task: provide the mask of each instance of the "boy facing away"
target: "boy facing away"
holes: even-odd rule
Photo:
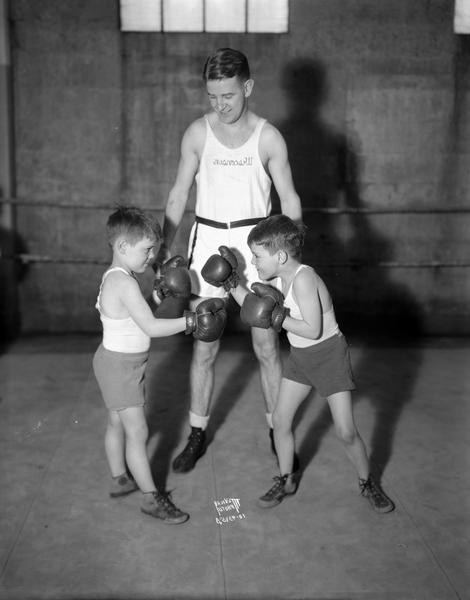
[[[290,345],[290,353],[284,368],[276,406],[273,415],[274,437],[280,471],[272,488],[257,501],[260,507],[273,507],[280,503],[285,496],[295,494],[298,485],[294,465],[294,439],[292,424],[297,410],[314,386],[328,402],[337,434],[357,472],[361,494],[367,498],[376,511],[383,513],[392,511],[395,506],[371,476],[369,462],[364,445],[354,421],[351,392],[355,387],[352,374],[348,345],[337,323],[331,297],[325,284],[312,267],[302,264],[301,253],[305,233],[286,215],[275,215],[262,220],[249,232],[248,243],[252,253],[252,262],[261,281],[271,281],[273,286],[258,282],[251,286],[253,293],[240,286],[232,286],[231,293],[241,308],[241,319],[252,327],[285,329]],[[215,255],[208,262],[212,279],[227,279],[231,269]],[[233,255],[229,262],[235,271],[236,259]]]
[[[155,245],[161,241],[160,225],[138,208],[120,207],[109,218],[107,224],[108,241],[112,249],[112,263],[103,276],[96,304],[103,325],[103,339],[93,358],[93,367],[108,413],[108,421],[105,436],[105,450],[112,477],[110,497],[119,497],[140,489],[142,493],[141,511],[172,524],[184,523],[190,516],[176,507],[167,494],[158,491],[153,479],[146,448],[148,429],[144,411],[145,399],[144,383],[151,338],[169,336],[184,331],[203,341],[214,339],[222,334],[226,318],[224,303],[222,299],[213,299],[198,306],[195,313],[189,311],[179,318],[167,319],[155,318],[141,291],[135,274],[144,272],[155,258]],[[180,284],[186,276],[188,290],[190,286],[189,271],[177,266],[177,276],[172,278],[173,266],[180,265],[179,256],[168,261],[165,296],[178,295],[185,286]]]

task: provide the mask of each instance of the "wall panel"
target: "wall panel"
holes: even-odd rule
[[[127,202],[151,208],[160,217],[176,172],[181,136],[188,124],[209,108],[201,82],[201,69],[207,55],[218,46],[234,46],[248,54],[255,82],[251,108],[277,125],[286,138],[295,181],[302,198],[309,232],[305,258],[317,264],[334,291],[338,308],[346,323],[401,323],[405,332],[412,322],[428,333],[470,333],[469,235],[470,177],[467,164],[470,152],[470,43],[452,32],[452,4],[444,0],[396,0],[392,2],[328,0],[291,0],[289,34],[190,34],[120,33],[118,22],[118,3],[113,0],[81,0],[77,2],[11,0],[12,51],[14,76],[18,237],[21,253],[37,256],[23,270],[20,285],[23,331],[96,331],[99,325],[92,305],[107,251],[103,236],[106,218],[115,202]],[[173,251],[184,253],[195,201],[192,197]],[[334,213],[341,209],[366,213]]]

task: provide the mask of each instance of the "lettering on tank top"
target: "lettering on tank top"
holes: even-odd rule
[[[225,159],[213,158],[213,166],[232,166],[249,167],[253,167],[253,156],[246,156],[241,159]]]

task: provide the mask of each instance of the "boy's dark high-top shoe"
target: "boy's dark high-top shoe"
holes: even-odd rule
[[[363,497],[367,498],[372,507],[376,512],[383,513],[387,513],[393,511],[395,506],[393,502],[383,491],[377,482],[370,476],[369,476],[367,480],[363,479],[359,479],[360,492]]]
[[[269,491],[258,499],[258,505],[262,508],[270,508],[277,505],[288,495],[293,495],[297,490],[297,483],[294,479],[294,474],[286,474],[282,476],[277,476],[273,478],[275,483]]]
[[[178,473],[182,473],[187,472],[193,469],[197,461],[205,452],[205,440],[206,438],[205,431],[197,427],[191,427],[191,432],[188,438],[187,444],[183,451],[173,460],[173,470]]]
[[[117,477],[113,477],[112,480],[109,492],[110,497],[115,498],[119,497],[124,496],[135,491],[139,489],[135,481],[131,475],[127,473],[123,473],[123,474]]]
[[[189,519],[189,515],[176,507],[170,498],[169,494],[163,494],[158,491],[143,494],[141,506],[141,511],[146,514],[161,519],[167,523],[172,524],[180,524],[185,522]]]

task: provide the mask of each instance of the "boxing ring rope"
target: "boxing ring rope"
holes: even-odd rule
[[[399,208],[335,207],[304,207],[302,212],[329,215],[380,215],[403,214],[427,215],[434,214],[470,214],[470,207],[461,207]],[[389,261],[347,261],[345,262],[334,262],[317,264],[318,268],[346,268],[357,269],[372,268],[395,269],[415,269],[470,268],[470,261],[413,261],[409,262]],[[0,260],[9,260],[18,261],[23,264],[38,263],[100,265],[108,265],[109,259],[92,259],[67,257],[63,258],[45,255],[25,253],[11,254],[3,254],[0,247]],[[73,203],[68,202],[50,201],[33,202],[25,199],[11,198],[4,198],[0,200],[0,205],[27,206],[41,208],[56,208],[84,210],[112,210],[120,203],[110,204]],[[165,209],[152,206],[139,205],[142,209],[153,212],[163,212]],[[194,211],[186,211],[190,213]]]
[[[324,207],[302,206],[303,212],[308,213],[331,214],[362,214],[366,215],[371,214],[436,214],[458,214],[463,213],[470,214],[470,207],[454,206],[449,207],[401,208],[378,208],[356,207]],[[121,202],[100,204],[92,203],[82,203],[78,204],[64,201],[42,201],[35,202],[26,199],[12,198],[0,198],[0,205],[27,206],[42,208],[88,209],[107,210],[114,210]],[[139,203],[139,207],[146,211],[163,212],[165,208],[157,208],[153,205],[147,206]],[[186,211],[190,213],[195,211]]]

